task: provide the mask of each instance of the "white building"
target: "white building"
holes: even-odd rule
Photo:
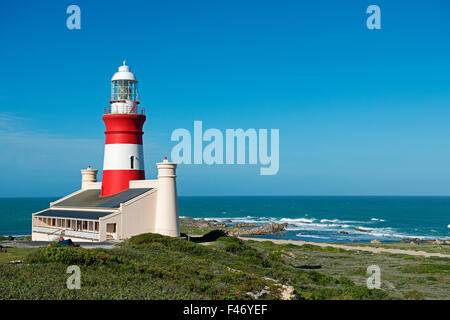
[[[157,163],[158,177],[154,180],[146,180],[143,165],[143,156],[133,150],[141,150],[143,146],[142,141],[142,126],[145,120],[143,109],[138,113],[137,81],[125,63],[112,78],[111,106],[105,113],[103,118],[107,127],[105,147],[105,156],[103,172],[103,183],[96,180],[97,171],[90,168],[81,171],[82,177],[81,189],[50,204],[49,208],[32,214],[32,241],[53,241],[62,236],[66,239],[70,238],[74,241],[90,241],[121,240],[136,235],[150,232],[175,237],[180,236],[179,227],[176,182],[176,163],[169,163],[166,157],[163,162]]]

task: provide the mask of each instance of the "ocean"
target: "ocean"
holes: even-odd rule
[[[397,242],[407,238],[412,238],[450,240],[450,197],[396,197],[372,196],[368,197],[330,196],[302,196],[270,197],[261,196],[259,197],[179,197],[179,216],[184,217],[191,217],[224,221],[230,220],[234,223],[248,223],[259,225],[271,222],[281,223],[285,222],[289,224],[286,232],[280,235],[267,235],[266,238],[301,240],[321,242],[368,242],[375,239],[385,242]],[[22,236],[31,234],[31,213],[47,208],[50,202],[58,198],[0,198],[0,235]]]

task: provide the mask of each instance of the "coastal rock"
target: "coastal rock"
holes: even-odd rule
[[[256,225],[247,223],[240,223],[242,224],[237,224],[233,227],[242,228],[252,228],[256,227]]]
[[[235,236],[252,236],[257,235],[274,234],[278,234],[286,228],[288,224],[286,223],[282,223],[280,224],[271,222],[271,223],[250,229],[238,228],[232,228],[228,231],[228,235]]]
[[[381,244],[381,242],[377,240],[373,240],[369,242],[372,244]]]
[[[295,258],[297,256],[292,252],[284,250],[280,251],[285,255],[291,257],[291,258]]]
[[[409,238],[405,238],[401,240],[402,243],[406,243],[410,242],[409,243],[413,242],[417,244],[422,243],[427,243],[427,240],[425,240],[418,238],[412,238],[414,239]]]
[[[431,244],[440,245],[444,244],[444,242],[437,239],[431,242],[433,243]]]
[[[271,292],[266,289],[270,289],[267,287],[266,286],[264,290],[263,288],[260,292],[255,293],[249,292],[246,293],[254,299],[263,299],[266,295],[270,293]]]
[[[181,223],[186,226],[199,228],[210,227],[225,228],[226,224],[225,223],[221,223],[216,220],[209,220],[197,219],[189,217],[184,217],[179,219],[183,222]]]
[[[350,233],[345,231],[341,231],[338,233],[343,234],[349,235],[348,234]]]
[[[280,299],[283,300],[290,300],[295,298],[296,299],[300,298],[300,295],[292,286],[283,284],[276,280],[268,277],[264,277],[265,280],[267,280],[275,282],[276,286],[278,286],[280,290]],[[270,289],[267,287],[265,287],[265,289]]]
[[[197,227],[206,226],[208,225],[208,221],[199,219],[197,219],[189,217],[184,217],[186,218],[180,218],[181,221],[182,219],[183,224],[187,226],[193,226]]]
[[[267,224],[258,227],[254,224],[244,223],[233,225],[228,227],[225,223],[214,220],[209,220],[197,219],[189,217],[180,218],[181,222],[184,226],[200,228],[208,227],[212,227],[217,228],[222,230],[226,230],[227,234],[233,236],[249,236],[258,235],[275,234],[279,234],[288,227],[288,223],[282,223],[280,224],[271,222]]]
[[[371,233],[372,231],[372,230],[357,228],[354,230],[362,232]]]

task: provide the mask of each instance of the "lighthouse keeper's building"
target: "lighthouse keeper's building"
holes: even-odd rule
[[[137,86],[138,82],[128,66],[124,63],[111,79],[111,98],[109,107],[105,108],[103,117],[106,127],[106,132],[103,171],[103,182],[96,182],[97,171],[89,167],[81,171],[82,177],[81,189],[50,204],[49,208],[32,214],[32,241],[53,241],[61,236],[77,241],[89,241],[122,240],[138,234],[149,232],[175,237],[179,237],[179,226],[176,181],[176,163],[170,163],[166,158],[161,162],[156,164],[158,169],[158,178],[153,180],[145,180],[143,149],[142,128],[146,118],[143,107],[139,107]]]

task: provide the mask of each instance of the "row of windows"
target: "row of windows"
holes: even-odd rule
[[[76,231],[99,231],[99,222],[80,220],[61,219],[57,218],[45,218],[39,217],[39,221],[43,222],[45,225],[55,227],[70,229]]]

